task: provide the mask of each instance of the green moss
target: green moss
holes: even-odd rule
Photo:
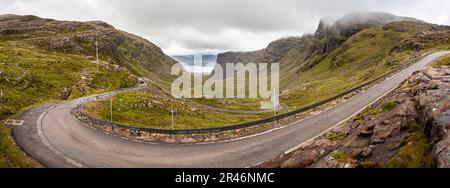
[[[375,108],[374,106],[370,106],[365,109],[364,110],[363,112],[353,119],[353,121],[363,120],[362,119],[363,117],[367,115],[375,115],[391,111],[393,109],[397,106],[397,103],[395,102],[385,102],[387,103],[383,103],[379,108]]]
[[[13,45],[7,42],[0,44],[0,69],[3,73],[0,77],[0,88],[3,92],[3,105],[0,111],[0,122],[2,122],[10,116],[30,106],[41,104],[51,101],[68,99],[108,91],[115,90],[134,85],[135,80],[127,71],[123,70],[115,71],[112,66],[101,66],[100,71],[96,73],[96,65],[80,55],[57,53],[59,52],[45,52],[21,43],[23,41],[19,41]],[[8,130],[2,125],[0,125],[0,167],[32,167],[39,166],[30,161],[18,148],[14,146],[9,136]],[[83,74],[87,75],[93,79],[82,84],[80,76]],[[89,89],[85,91],[86,85]]]
[[[397,154],[391,159],[387,162],[386,167],[391,168],[429,168],[433,167],[433,160],[431,154],[431,148],[430,144],[428,144],[426,136],[420,131],[420,126],[416,122],[412,122],[409,124],[410,132],[411,132],[407,139],[406,144],[400,148]]]
[[[433,65],[435,67],[446,66],[450,66],[450,55],[449,55],[442,57],[437,60]]]
[[[366,110],[367,114],[374,115],[375,115],[379,114],[383,112],[383,110],[379,108],[375,108],[371,106],[372,107],[368,107]]]
[[[381,108],[382,112],[388,112],[395,108],[397,105],[397,103],[395,102],[387,102],[383,104],[382,103]]]
[[[222,126],[250,121],[263,118],[271,114],[243,114],[225,113],[207,109],[201,106],[193,106],[192,104],[178,100],[158,97],[146,91],[133,91],[113,96],[113,122],[136,126],[156,128],[167,129],[171,129],[171,115],[170,110],[172,106],[175,110],[174,121],[176,129],[183,129],[202,128]],[[85,112],[101,119],[108,120],[110,119],[110,100],[108,99],[103,101],[94,101],[86,104],[84,108]]]
[[[16,147],[14,145],[9,135],[9,132],[7,128],[1,123],[0,124],[0,168],[20,168],[39,167],[40,165],[27,157]]]
[[[327,133],[326,137],[328,140],[333,141],[340,141],[346,139],[348,135],[346,133],[340,132],[332,132],[328,134]]]
[[[342,152],[338,150],[334,152],[333,151],[332,156],[336,161],[345,163],[348,162],[351,158],[350,156],[345,153]]]
[[[360,161],[356,167],[357,168],[378,168],[380,167],[379,164],[376,163],[372,161],[362,161],[361,163]]]
[[[446,39],[450,37],[450,33],[434,36],[429,38],[425,41],[416,35],[420,31],[432,30],[432,26],[424,23],[399,22],[390,24],[382,28],[377,28],[365,29],[347,38],[339,38],[343,43],[330,51],[324,53],[320,52],[313,52],[310,54],[301,53],[295,48],[289,51],[279,60],[281,69],[280,80],[281,91],[285,91],[281,96],[280,102],[286,107],[285,111],[296,109],[306,106],[318,101],[326,99],[355,86],[373,79],[414,59],[418,54],[430,51],[436,49],[449,49],[450,45]],[[251,110],[258,109],[259,100],[223,99],[197,100],[198,102],[217,107],[235,109],[247,109]],[[328,39],[324,39],[320,41],[309,40],[303,39],[307,42],[314,43],[327,43]]]

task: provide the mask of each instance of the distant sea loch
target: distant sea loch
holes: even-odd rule
[[[214,66],[216,63],[217,59],[217,55],[213,55],[209,54],[207,55],[202,55],[202,65],[203,66],[199,67],[194,66],[194,55],[176,55],[171,57],[175,59],[175,60],[182,64],[185,69],[190,72],[199,73],[210,73],[214,67]]]

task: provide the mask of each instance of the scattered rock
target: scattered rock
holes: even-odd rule
[[[371,155],[373,151],[370,147],[365,147],[367,148],[364,148],[362,152],[360,154],[361,157],[367,157]]]
[[[319,140],[303,147],[302,146],[302,150],[297,151],[287,160],[281,163],[281,168],[304,168],[309,166],[314,163],[319,159],[328,154],[335,149],[336,149],[337,145],[333,142],[323,139],[324,140]]]
[[[448,136],[446,139],[439,142],[434,146],[432,151],[432,155],[436,163],[436,166],[439,168],[450,168],[450,141]]]
[[[411,83],[418,82],[426,82],[431,80],[432,78],[431,76],[426,73],[422,71],[417,71],[413,73],[413,75],[407,80]]]
[[[281,157],[281,167],[298,168],[308,167],[329,168],[351,168],[369,162],[374,167],[383,167],[391,159],[398,154],[399,149],[409,144],[415,144],[407,141],[412,132],[423,131],[433,146],[431,153],[436,163],[437,167],[450,168],[450,134],[448,129],[450,128],[450,84],[446,82],[444,77],[436,77],[436,75],[443,75],[445,71],[450,71],[449,67],[448,70],[436,69],[415,72],[408,80],[407,86],[401,88],[390,94],[374,105],[374,109],[381,109],[381,106],[387,102],[395,101],[397,104],[392,110],[379,112],[375,110],[366,114],[354,121],[349,122],[335,128],[331,131],[341,130],[345,130],[348,136],[345,140],[340,140],[335,142],[335,146],[330,150],[329,145],[323,144],[324,137],[319,138],[298,150],[293,155]],[[348,160],[336,159],[331,154],[338,150],[348,156]]]
[[[61,97],[61,98],[66,99],[71,95],[72,91],[72,89],[65,87],[63,88],[62,88],[60,93]]]
[[[362,137],[366,137],[374,135],[373,134],[373,130],[369,130],[365,129],[363,131],[362,129],[358,135],[358,136]]]
[[[184,138],[180,141],[183,143],[194,143],[198,141],[194,138],[188,137],[186,138]]]
[[[383,124],[381,124],[377,125],[374,129],[373,134],[371,138],[371,143],[373,144],[377,144],[382,143],[387,139],[393,136],[400,134],[402,123],[401,121],[393,123],[387,125]]]

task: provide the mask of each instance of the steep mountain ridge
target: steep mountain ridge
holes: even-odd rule
[[[25,156],[13,143],[8,130],[7,125],[3,125],[6,119],[31,106],[56,101],[77,98],[83,96],[136,86],[137,76],[143,76],[160,85],[167,86],[171,82],[170,69],[174,61],[163,53],[159,47],[140,37],[116,29],[107,23],[98,21],[88,22],[60,21],[32,16],[0,15],[0,89],[2,93],[2,104],[0,108],[0,167],[34,167],[40,165]],[[100,61],[99,65],[96,64],[96,41],[98,42]]]
[[[412,18],[399,17],[383,13],[354,13],[360,19],[350,19],[352,16],[346,16],[330,25],[322,21],[314,35],[305,35],[301,37],[294,37],[286,38],[272,42],[267,48],[252,52],[229,52],[218,55],[218,64],[242,62],[243,63],[280,63],[280,79],[281,103],[288,109],[295,109],[329,97],[375,78],[408,62],[419,55],[432,50],[439,49],[444,50],[449,49],[450,27],[446,26],[431,24]],[[256,101],[234,100],[204,100],[200,102],[225,108],[251,109]],[[360,18],[372,18],[367,21]],[[352,22],[354,25],[347,24]]]
[[[2,42],[17,42],[26,43],[31,47],[43,51],[54,51],[62,53],[75,54],[79,54],[91,59],[95,58],[95,42],[98,41],[99,52],[100,60],[116,64],[126,68],[136,75],[147,77],[157,82],[164,83],[165,86],[171,81],[170,70],[171,66],[176,62],[173,59],[165,55],[160,48],[143,38],[116,29],[112,26],[104,22],[98,21],[83,22],[69,21],[60,21],[32,16],[4,15],[0,17],[0,33]]]
[[[322,19],[320,22],[315,34],[318,38],[322,38],[333,35],[350,36],[355,33],[363,29],[373,27],[381,27],[389,23],[406,21],[409,22],[424,22],[415,18],[396,16],[388,13],[376,12],[356,12],[354,13],[350,13],[345,15],[341,18],[333,23],[327,23]]]
[[[292,72],[292,68],[299,69],[302,71],[308,70],[319,61],[306,62],[307,59],[314,55],[324,54],[330,52],[346,41],[352,35],[364,29],[376,27],[380,27],[393,22],[405,21],[414,22],[423,22],[413,18],[395,16],[395,15],[384,13],[370,12],[368,13],[354,13],[348,14],[330,25],[321,20],[316,31],[313,35],[307,34],[301,37],[289,37],[280,39],[272,42],[265,48],[261,50],[250,52],[227,52],[219,54],[218,57],[217,63],[224,65],[226,63],[235,63],[239,62],[244,63],[277,63],[275,62],[284,63],[281,67],[282,71]]]

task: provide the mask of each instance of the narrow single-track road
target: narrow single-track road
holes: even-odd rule
[[[368,105],[374,102],[394,89],[414,72],[424,68],[437,58],[450,53],[450,52],[436,52],[425,57],[421,60],[379,84],[336,106],[319,114],[291,124],[284,127],[256,135],[231,141],[205,144],[187,145],[145,143],[128,140],[98,131],[82,124],[72,117],[70,112],[81,99],[65,102],[48,104],[32,108],[24,112],[20,118],[25,121],[23,125],[13,127],[12,134],[17,144],[27,153],[48,167],[247,167],[269,159],[317,136],[362,110]]]

